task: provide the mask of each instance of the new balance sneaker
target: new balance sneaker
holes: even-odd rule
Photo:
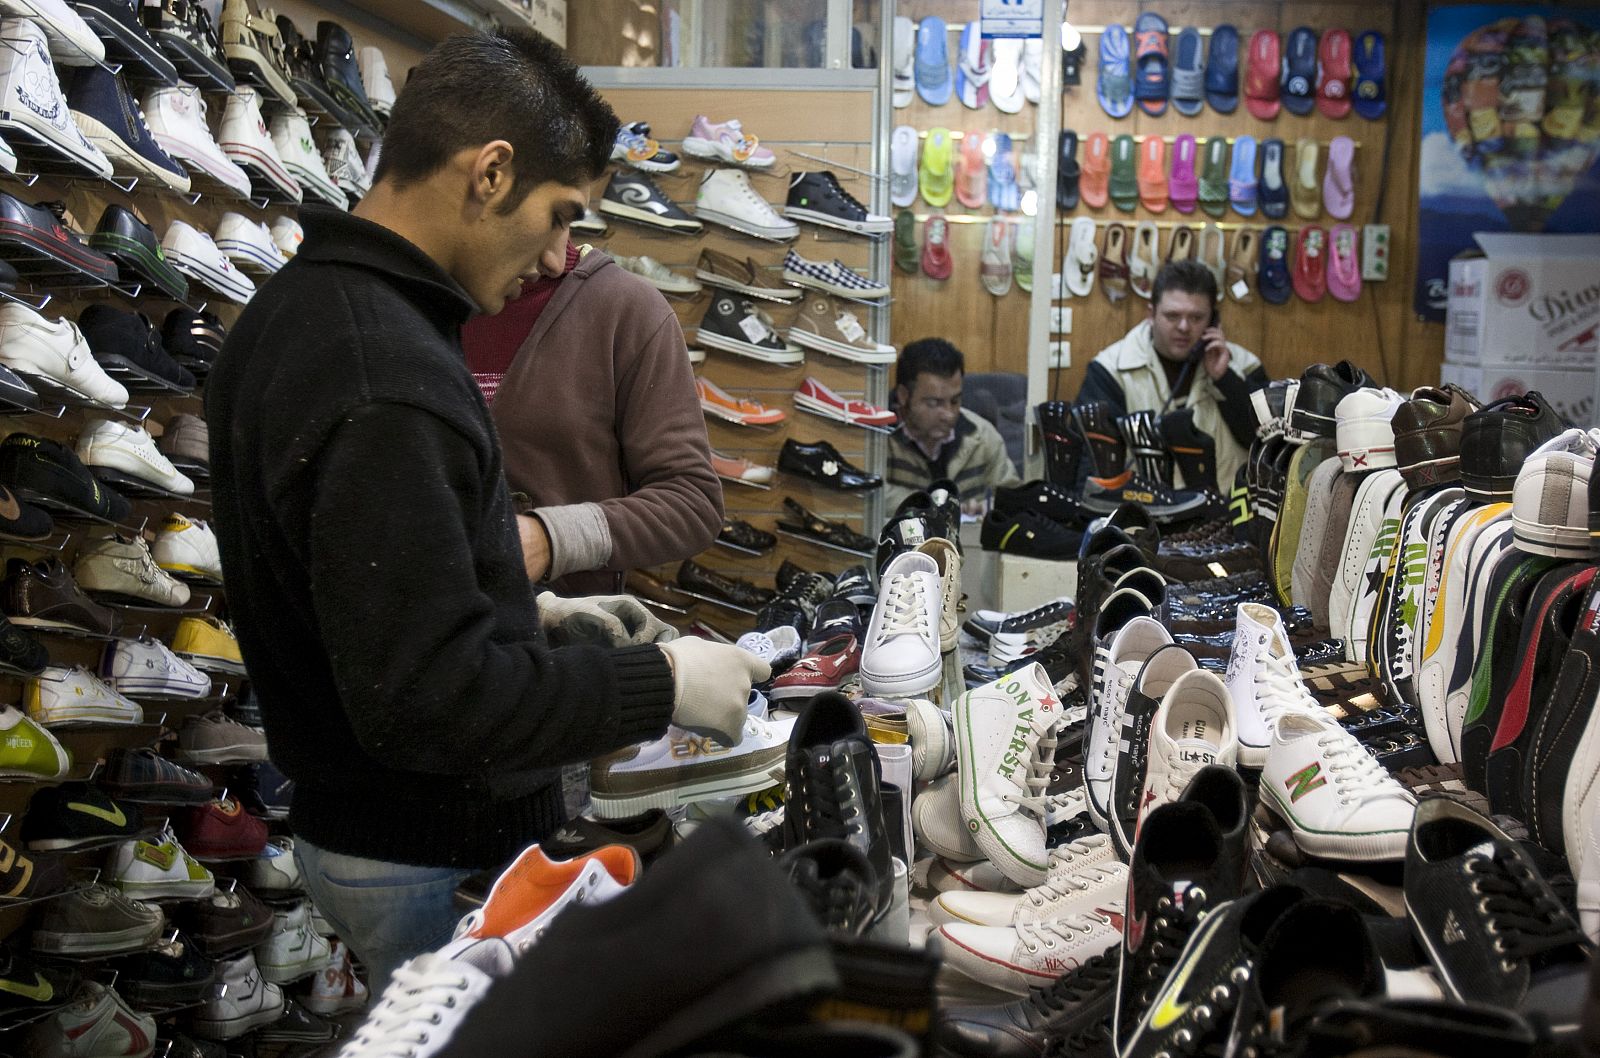
[[[764,721],[749,715],[746,719],[742,742],[730,748],[709,735],[697,735],[673,726],[659,739],[597,758],[589,770],[594,814],[601,818],[626,818],[654,808],[668,809],[706,799],[753,793],[779,780],[792,721]]]
[[[0,130],[19,138],[23,142],[40,141],[91,174],[108,179],[114,170],[102,150],[87,139],[74,121],[67,100],[59,84],[44,30],[28,18],[6,18],[0,25],[0,111]],[[16,155],[8,147],[0,167],[12,172],[16,171]]]
[[[284,994],[278,985],[265,980],[251,951],[218,963],[217,978],[225,987],[191,1014],[193,1029],[197,1034],[211,1039],[229,1040],[271,1024],[280,1018],[286,1009]]]
[[[1380,861],[1403,859],[1416,805],[1415,797],[1373,757],[1370,751],[1331,717],[1289,713],[1278,718],[1263,768],[1260,786],[1263,802],[1290,825],[1296,844],[1308,854],[1341,860]]]
[[[939,636],[943,597],[938,564],[932,557],[916,551],[899,554],[888,564],[880,578],[879,596],[866,635],[860,668],[862,684],[867,693],[903,697],[924,693],[938,685],[941,668]]]
[[[871,213],[843,188],[833,173],[825,171],[813,172],[797,172],[790,179],[787,201],[782,213],[789,218],[864,235],[884,235],[894,230],[892,218]]]
[[[262,977],[267,981],[283,985],[314,974],[325,965],[330,954],[330,947],[326,940],[311,930],[308,902],[300,901],[288,907],[275,910],[273,914],[273,931],[267,939],[254,947],[254,955]]]
[[[72,764],[72,756],[48,731],[14,707],[4,704],[0,709],[0,778],[36,781],[58,781],[65,778]]]
[[[241,271],[270,275],[280,270],[287,261],[272,239],[271,232],[264,223],[250,220],[232,211],[223,214],[213,241],[219,251]]]
[[[29,306],[15,301],[7,301],[0,309],[0,361],[25,376],[34,376],[81,394],[89,399],[114,408],[124,408],[128,399],[128,389],[108,375],[94,357],[78,326],[68,318],[49,320]]]
[[[1589,513],[1590,509],[1589,484],[1596,457],[1597,439],[1589,432],[1572,428],[1536,448],[1516,476],[1512,506],[1515,545],[1523,551],[1559,558],[1586,558],[1590,555]]]
[[[120,798],[137,801],[164,804],[203,804],[209,802],[215,793],[212,782],[203,775],[180,766],[160,756],[149,748],[117,749],[108,752],[100,783],[108,792]]]
[[[1051,848],[1047,881],[1020,894],[952,891],[940,894],[929,906],[928,915],[934,923],[964,922],[975,925],[1003,927],[1025,922],[1092,912],[1096,904],[1125,898],[1127,866],[1119,860],[1114,845],[1105,834],[1087,833],[1068,843]]]
[[[784,341],[768,316],[749,301],[728,294],[718,293],[711,300],[699,322],[693,342],[697,345],[737,354],[768,363],[788,364],[804,362],[804,353],[799,347]]]
[[[151,550],[158,566],[177,577],[213,584],[222,583],[222,573],[218,543],[214,533],[208,524],[202,521],[192,521],[175,512],[164,521]]]
[[[852,425],[884,429],[891,428],[898,422],[898,416],[893,412],[862,400],[845,398],[813,376],[808,376],[795,393],[794,401],[797,408]]]
[[[336,1058],[366,1058],[370,1055],[391,1052],[429,1058],[443,1049],[475,1005],[484,998],[496,981],[511,974],[516,956],[510,946],[499,938],[480,939],[465,937],[410,960],[397,968],[382,995]]]
[[[326,170],[339,188],[354,202],[364,197],[372,188],[352,134],[342,127],[331,127],[324,136],[323,158]]]
[[[1264,765],[1276,724],[1285,713],[1298,712],[1313,716],[1322,710],[1304,684],[1279,611],[1261,603],[1243,603],[1238,606],[1235,631],[1226,676],[1237,731],[1239,764],[1256,769]]]
[[[1045,986],[1089,960],[1117,947],[1124,919],[1122,900],[1112,898],[1101,902],[1088,912],[1044,919],[1020,921],[1013,926],[994,927],[961,922],[942,924],[938,930],[938,947],[943,964],[986,986],[1017,995],[1027,995],[1030,989]]]
[[[1044,669],[1034,664],[959,697],[953,709],[962,817],[984,854],[1012,880],[1021,885],[1038,885],[1045,880],[1048,867],[1043,799],[1052,768],[1062,706]]]
[[[159,607],[181,607],[187,605],[191,596],[188,587],[157,567],[142,535],[129,537],[112,532],[85,540],[74,565],[74,577],[84,590],[102,594],[114,599],[128,600],[135,605],[151,605]]]
[[[168,832],[155,841],[135,840],[116,846],[108,860],[106,870],[108,880],[125,894],[136,899],[194,899],[209,897],[215,891],[215,880],[211,872],[196,860]]]
[[[228,625],[211,615],[199,615],[182,618],[171,642],[174,653],[206,672],[245,676],[245,668],[237,641]]]
[[[853,300],[873,300],[888,297],[891,291],[888,285],[874,281],[855,271],[836,259],[830,263],[810,261],[791,249],[787,252],[783,265],[783,279],[792,285],[809,288]]]
[[[170,156],[190,170],[191,178],[198,172],[240,199],[249,199],[252,190],[250,178],[218,145],[210,133],[206,116],[207,104],[198,89],[182,83],[175,87],[153,89],[144,97],[143,110],[149,128],[157,144]]]
[[[750,183],[747,174],[737,169],[711,169],[703,176],[697,194],[695,216],[703,222],[714,224],[765,240],[781,242],[796,238],[799,233],[798,225],[778,215],[777,211],[757,193]]]
[[[258,856],[268,842],[267,824],[246,811],[239,800],[226,796],[189,810],[183,830],[184,847],[201,860],[231,860]]]
[[[1393,418],[1405,399],[1389,389],[1364,388],[1355,391],[1341,399],[1335,409],[1337,451],[1346,471],[1360,471],[1396,466]]]
[[[269,132],[260,108],[260,96],[255,88],[242,86],[228,96],[217,136],[217,144],[224,156],[245,173],[251,184],[265,196],[297,205],[301,203],[303,196],[301,185],[286,167]]]
[[[599,213],[670,231],[691,233],[700,231],[703,224],[679,207],[645,174],[619,170],[613,174],[602,195],[599,205]]]
[[[859,363],[887,365],[896,362],[898,354],[894,346],[873,341],[854,313],[839,306],[831,297],[810,296],[787,331],[789,342]]]
[[[757,137],[745,134],[739,119],[732,119],[719,123],[712,123],[706,115],[697,115],[692,124],[690,133],[682,143],[684,153],[694,157],[757,169],[770,169],[775,163],[775,156],[771,150],[761,146]]]
[[[181,220],[172,220],[162,240],[163,254],[179,271],[232,301],[241,304],[248,303],[255,291],[255,284],[238,270],[216,245],[209,234]]]
[[[209,765],[245,763],[268,760],[267,740],[261,731],[232,719],[219,711],[186,718],[179,732],[179,750],[181,758],[188,763]]]
[[[82,982],[77,999],[27,1029],[28,1053],[36,1058],[101,1058],[107,1056],[146,1058],[153,1052],[156,1036],[156,1023],[154,1019],[131,1008],[113,988],[92,980]]]
[[[638,853],[628,845],[610,845],[570,860],[551,860],[537,844],[522,852],[494,883],[483,905],[464,916],[455,929],[455,940],[502,938],[518,956],[527,953],[562,912],[574,905],[593,905],[613,898],[636,881],[642,868]]]
[[[66,667],[50,666],[26,683],[23,699],[30,717],[40,724],[49,727],[77,724],[132,725],[143,723],[144,712],[136,702],[124,697],[79,666]]]
[[[1133,682],[1144,664],[1155,652],[1172,643],[1172,637],[1159,622],[1150,617],[1134,617],[1115,632],[1107,643],[1095,646],[1091,706],[1084,737],[1084,774],[1089,797],[1088,811],[1099,827],[1109,832],[1117,740],[1123,726],[1123,709]]]
[[[140,426],[134,426],[115,419],[97,419],[89,421],[79,435],[76,453],[85,465],[114,471],[178,496],[191,496],[195,490],[193,481],[178,471],[157,447],[152,437]]]
[[[327,961],[314,978],[310,991],[301,999],[306,1008],[324,1017],[352,1013],[366,1008],[369,993],[367,987],[355,973],[349,949],[342,941],[335,939],[330,942],[330,953]]]
[[[96,66],[78,70],[73,74],[68,100],[72,118],[83,136],[104,154],[116,174],[153,181],[160,186],[179,193],[188,192],[191,182],[187,171],[162,149],[153,137],[137,101],[120,76],[105,68]]]
[[[39,787],[32,795],[22,822],[21,840],[32,851],[57,851],[92,846],[136,836],[143,829],[143,814],[137,805],[116,801],[98,788],[85,783],[74,782],[52,787]]]
[[[30,939],[35,951],[60,955],[85,956],[108,955],[142,950],[152,944],[162,932],[166,917],[158,907],[131,899],[106,884],[93,884],[46,903]]]
[[[349,199],[329,175],[311,133],[309,121],[304,110],[297,107],[291,110],[280,110],[273,115],[269,128],[273,144],[287,171],[301,187],[303,193],[343,210],[349,210]]]

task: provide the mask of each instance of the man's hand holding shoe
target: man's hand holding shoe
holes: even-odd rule
[[[660,645],[673,671],[674,687],[672,723],[695,733],[711,735],[725,746],[735,746],[742,741],[751,685],[769,679],[772,672],[768,664],[743,649],[694,637],[685,637]]]
[[[676,630],[658,619],[633,596],[589,596],[577,598],[563,598],[547,591],[537,595],[536,602],[541,620],[554,645],[591,645],[611,647],[635,646],[666,642],[677,637]]]

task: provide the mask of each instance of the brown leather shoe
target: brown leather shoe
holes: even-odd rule
[[[58,559],[52,558],[35,563],[13,558],[8,562],[6,580],[0,587],[0,606],[13,623],[21,626],[72,629],[109,635],[117,623],[113,611],[91,600],[79,589],[70,572]]]
[[[676,578],[679,585],[686,590],[728,602],[735,606],[751,609],[757,609],[772,599],[776,593],[745,581],[725,575],[697,563],[691,559],[683,562],[679,567]]]
[[[1402,404],[1393,417],[1397,464],[1403,477],[1412,490],[1460,479],[1459,457],[1463,423],[1466,417],[1481,407],[1476,398],[1459,386],[1449,384],[1441,388],[1423,387],[1414,390],[1409,400]]]

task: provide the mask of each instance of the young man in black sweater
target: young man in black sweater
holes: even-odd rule
[[[767,666],[743,651],[694,639],[616,649],[547,646],[525,567],[523,532],[505,481],[497,435],[459,346],[459,328],[473,312],[496,313],[529,276],[562,268],[569,224],[584,211],[587,186],[606,166],[618,119],[552,43],[532,34],[509,32],[457,35],[438,46],[415,69],[394,107],[373,189],[352,215],[310,206],[301,212],[306,238],[295,259],[256,295],[231,332],[207,387],[215,513],[233,620],[264,718],[273,759],[296,784],[290,815],[303,873],[319,908],[371,969],[378,989],[398,963],[447,940],[455,921],[450,894],[466,874],[503,863],[563,821],[558,768],[662,735],[669,720],[734,745],[740,738],[751,681],[767,678]]]

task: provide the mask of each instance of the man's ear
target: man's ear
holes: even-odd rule
[[[473,155],[470,161],[471,168],[470,175],[473,198],[486,206],[494,206],[509,193],[514,182],[512,167],[514,149],[510,143],[504,140],[494,140],[481,146]]]
[[[894,398],[897,405],[904,407],[908,405],[910,401],[911,395],[908,389],[905,385],[901,384],[894,387]]]

